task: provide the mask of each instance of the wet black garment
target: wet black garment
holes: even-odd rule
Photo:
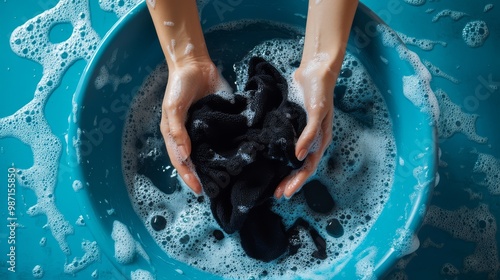
[[[265,261],[270,261],[282,255],[288,248],[289,242],[281,217],[271,211],[271,200],[278,183],[294,169],[301,168],[302,162],[295,157],[295,143],[306,124],[306,114],[302,107],[287,100],[288,94],[287,82],[273,66],[261,58],[254,57],[249,61],[248,80],[243,92],[234,94],[232,101],[215,94],[208,95],[197,102],[190,108],[186,125],[192,144],[191,156],[205,193],[210,198],[212,214],[226,234],[240,231],[242,245],[248,256]]]

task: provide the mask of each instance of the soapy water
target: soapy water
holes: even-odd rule
[[[220,230],[211,213],[208,199],[194,196],[175,176],[168,181],[158,179],[170,173],[169,162],[159,159],[167,157],[159,129],[161,101],[167,78],[166,65],[160,65],[146,80],[133,101],[126,122],[123,137],[123,169],[129,195],[135,210],[156,242],[171,257],[208,272],[231,278],[245,279],[249,277],[310,277],[320,272],[325,278],[339,271],[331,271],[337,262],[350,253],[362,240],[378,217],[386,202],[391,188],[394,170],[396,149],[387,109],[382,96],[362,64],[354,55],[346,54],[336,88],[341,107],[336,109],[334,123],[334,140],[321,162],[314,178],[326,184],[337,205],[333,212],[326,214],[315,213],[307,205],[304,196],[300,193],[287,200],[276,201],[272,209],[284,218],[284,223],[288,229],[299,218],[303,218],[326,239],[328,259],[322,260],[311,258],[311,254],[315,249],[314,243],[305,229],[301,229],[299,234],[302,245],[297,254],[290,256],[283,256],[272,262],[266,263],[249,258],[241,248],[238,234],[227,235]],[[236,90],[241,90],[245,82],[249,58],[253,56],[260,56],[273,64],[290,83],[290,101],[302,103],[298,89],[293,87],[292,74],[301,56],[302,39],[277,39],[260,43],[238,62],[234,64]],[[162,155],[154,160],[147,151],[161,151]],[[359,273],[366,273],[369,266],[362,266]],[[147,168],[143,165],[157,164],[155,168]],[[365,258],[367,265],[371,258]]]
[[[436,206],[431,206],[425,218],[424,224],[433,226],[448,232],[455,238],[467,241],[472,242],[476,245],[474,251],[471,255],[465,257],[463,264],[463,272],[466,273],[471,271],[480,272],[489,272],[488,279],[495,279],[496,274],[500,267],[496,238],[495,237],[497,230],[496,220],[490,211],[488,205],[481,203],[476,207],[471,209],[466,207],[461,207],[455,211],[443,209]],[[456,230],[459,228],[467,228],[467,230]]]
[[[473,251],[466,255],[453,251],[454,257],[445,259],[453,263],[442,262],[440,272],[442,276],[451,279],[471,279],[476,275],[483,275],[481,279],[498,279],[498,273],[500,265],[498,250],[496,218],[497,210],[496,204],[481,203],[491,195],[499,195],[500,160],[492,155],[473,151],[472,153],[477,154],[477,159],[470,169],[460,166],[464,172],[473,172],[472,180],[463,191],[468,194],[469,200],[476,206],[448,209],[432,204],[426,215],[423,228],[431,227],[451,236],[441,243],[436,235],[431,235],[433,239],[427,237],[422,246],[422,252],[413,253],[399,260],[387,279],[412,279],[411,268],[407,270],[412,262],[421,263],[421,258],[434,250],[449,250],[465,241],[466,246],[472,246]],[[478,115],[465,113],[461,107],[452,101],[454,96],[438,88],[435,92],[440,108],[440,115],[438,123],[439,140],[444,142],[455,134],[464,134],[470,142],[487,143],[488,139],[477,134],[475,125]],[[483,45],[489,34],[486,22],[479,20],[463,24],[462,37],[465,43],[471,47],[479,47]],[[433,76],[445,78],[454,83],[459,82],[450,75],[444,73],[429,61],[423,62]],[[494,4],[487,4],[484,8],[484,13],[492,9]],[[439,185],[435,196],[443,196]],[[445,168],[449,165],[442,161],[439,168]],[[449,186],[453,188],[453,194],[460,190],[454,186]],[[426,13],[432,13],[435,9],[427,9]],[[477,186],[480,190],[475,190],[473,186]]]
[[[45,105],[52,92],[58,87],[66,70],[77,60],[83,59],[88,61],[95,50],[100,39],[98,35],[91,27],[88,3],[84,1],[60,1],[56,6],[36,16],[14,30],[10,38],[10,45],[13,52],[19,56],[34,61],[43,66],[43,74],[34,92],[33,99],[12,115],[0,119],[0,137],[15,137],[31,147],[33,153],[34,163],[30,168],[17,170],[18,183],[30,189],[36,194],[37,202],[27,211],[30,216],[45,215],[47,219],[47,225],[62,251],[67,255],[71,253],[66,237],[74,232],[73,228],[56,206],[54,191],[57,176],[58,164],[62,150],[61,140],[53,134],[44,114]],[[67,23],[68,21],[73,27],[71,35],[64,42],[52,43],[48,35],[52,27],[59,23]]]

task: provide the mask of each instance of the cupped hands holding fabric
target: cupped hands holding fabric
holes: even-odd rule
[[[148,5],[153,22],[169,68],[169,77],[162,108],[161,131],[166,142],[167,150],[173,165],[183,180],[196,193],[200,195],[202,188],[190,159],[191,143],[185,127],[186,116],[190,105],[208,94],[221,90],[230,90],[210,59],[205,43],[195,0],[166,0],[157,2],[154,6]],[[300,66],[294,73],[294,79],[304,98],[304,103],[308,118],[307,125],[297,141],[295,153],[298,159],[306,161],[303,167],[293,172],[278,185],[274,194],[278,198],[283,196],[290,197],[297,191],[315,171],[324,152],[330,143],[332,135],[333,111],[333,90],[343,59],[351,26],[358,0],[346,0],[326,1],[310,0],[309,3],[303,56]]]

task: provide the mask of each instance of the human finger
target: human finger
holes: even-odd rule
[[[167,119],[162,117],[162,120],[160,124],[160,128],[162,133],[170,160],[173,166],[176,170],[178,174],[187,186],[196,194],[201,194],[202,190],[202,186],[196,173],[194,166],[189,158],[183,159],[179,156],[180,152],[178,151],[178,147],[173,138],[170,132],[169,123]]]

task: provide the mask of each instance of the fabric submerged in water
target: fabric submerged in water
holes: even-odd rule
[[[295,143],[306,124],[306,114],[303,108],[287,100],[288,92],[287,82],[273,66],[261,58],[254,57],[249,61],[248,79],[243,93],[235,93],[232,101],[215,94],[209,95],[198,101],[190,108],[186,125],[192,144],[191,157],[206,194],[210,198],[212,214],[223,230],[229,234],[239,231],[243,249],[251,257],[265,261],[270,261],[285,253],[288,248],[288,237],[280,216],[271,211],[271,200],[278,183],[293,170],[302,167],[302,162],[295,157]]]

